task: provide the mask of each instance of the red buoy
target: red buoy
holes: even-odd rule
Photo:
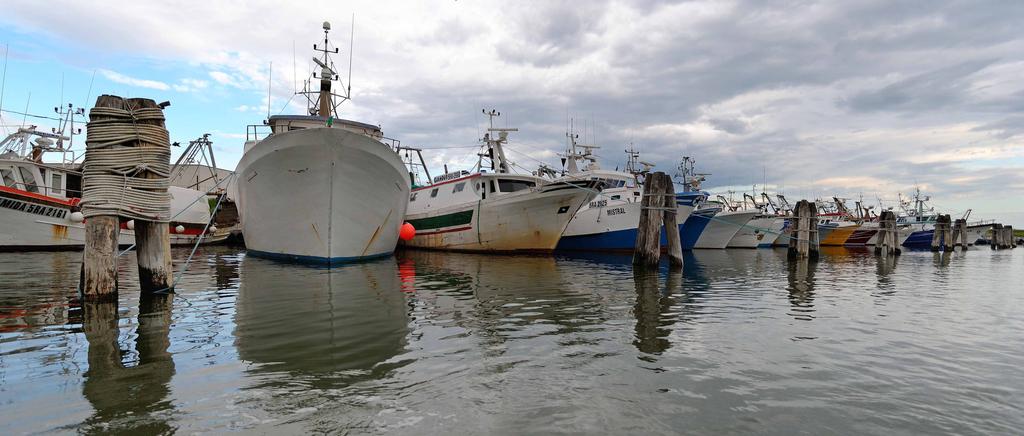
[[[401,240],[407,241],[411,240],[415,236],[416,230],[414,226],[407,222],[402,225],[400,231],[399,236]]]

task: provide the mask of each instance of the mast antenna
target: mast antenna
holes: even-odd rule
[[[352,69],[352,65],[354,45],[354,14],[353,12],[352,17],[350,33],[350,58],[348,79],[347,86],[347,92],[346,97],[350,99],[351,97],[351,85]]]
[[[6,82],[6,75],[8,60],[9,47],[9,43],[5,45],[5,57],[3,71],[3,77],[1,82],[0,80],[0,125],[2,125],[5,132],[7,131],[6,126],[2,121],[3,116],[2,114],[3,100]]]
[[[269,121],[270,115],[271,97],[272,75],[272,66],[273,64],[271,60],[269,67],[268,76],[268,86],[267,109],[267,118]]]

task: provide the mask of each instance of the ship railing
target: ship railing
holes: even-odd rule
[[[396,153],[400,151],[401,147],[401,141],[396,139],[395,139],[382,136],[378,139],[384,144],[389,146],[392,150],[396,152]]]
[[[258,141],[264,139],[269,136],[272,132],[271,127],[265,124],[260,124],[258,125],[255,124],[247,126],[246,138],[246,142],[254,141]]]

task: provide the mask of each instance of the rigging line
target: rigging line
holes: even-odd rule
[[[25,113],[24,111],[23,116],[22,126],[23,128],[26,121],[26,120],[28,108],[31,100],[31,92],[29,92],[28,97],[26,104]]]
[[[286,108],[287,110],[287,108],[290,103],[294,98],[296,94],[293,94],[286,102],[279,111],[278,114],[279,115],[283,113]]]
[[[8,42],[5,49],[5,57],[3,71],[3,77],[0,81],[0,98],[0,111],[2,111],[4,94],[6,82],[6,74],[8,62],[9,44]],[[2,127],[7,135],[7,130],[6,127]]]
[[[84,105],[82,106],[88,106],[89,102],[89,100],[91,97],[91,91],[92,91],[96,73],[96,70],[94,69],[90,83]]]
[[[351,99],[351,85],[352,69],[352,65],[354,45],[354,12],[352,15],[351,33],[350,38],[350,58],[348,79],[347,88],[347,93],[346,98]]]

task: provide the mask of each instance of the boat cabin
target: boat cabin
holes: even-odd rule
[[[0,185],[6,191],[15,190],[62,199],[81,198],[81,174],[76,171],[60,166],[41,163],[18,157],[11,152],[0,156]]]
[[[384,137],[380,127],[355,121],[337,118],[330,118],[314,115],[277,115],[269,118],[264,125],[249,125],[247,132],[247,136],[244,148],[244,152],[248,151],[252,146],[261,140],[274,134],[297,130],[328,127],[341,129],[365,135],[382,142],[389,139]]]
[[[414,208],[418,211],[424,211],[452,206],[469,202],[498,198],[503,195],[530,189],[537,187],[537,177],[510,174],[476,173],[463,177],[449,180],[413,189],[410,195],[410,208]]]

